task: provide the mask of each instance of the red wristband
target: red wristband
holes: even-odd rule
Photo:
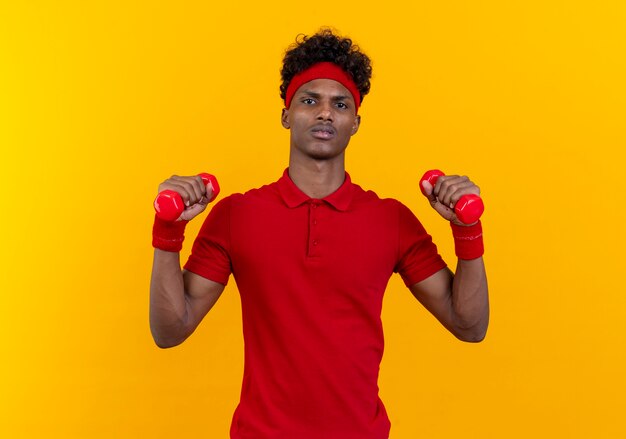
[[[153,247],[166,251],[173,252],[180,252],[184,238],[184,233],[185,227],[188,221],[168,221],[160,219],[156,214],[153,227],[153,236],[152,243]]]
[[[469,260],[478,258],[482,256],[484,252],[483,236],[482,231],[482,226],[480,220],[476,224],[469,226],[460,226],[450,223],[451,225],[455,246],[455,253],[459,259]]]

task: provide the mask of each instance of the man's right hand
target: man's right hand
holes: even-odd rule
[[[200,176],[180,176],[174,175],[161,183],[158,188],[159,193],[165,190],[171,190],[177,192],[181,197],[185,205],[185,209],[177,220],[178,221],[184,220],[188,221],[194,218],[205,210],[214,193],[214,189],[211,183],[205,185]]]

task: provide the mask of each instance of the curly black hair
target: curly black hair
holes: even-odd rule
[[[281,99],[285,100],[287,89],[293,77],[302,71],[319,62],[331,62],[336,64],[351,75],[359,91],[361,102],[370,89],[370,79],[372,75],[371,61],[350,38],[336,36],[330,28],[323,28],[311,37],[301,34],[296,37],[296,42],[288,48],[283,59],[283,65],[281,71],[282,84],[280,86],[280,93]]]

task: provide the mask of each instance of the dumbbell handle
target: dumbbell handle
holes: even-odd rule
[[[154,208],[157,216],[162,219],[168,221],[174,221],[179,218],[185,208],[183,200],[180,194],[173,190],[168,189],[160,192],[154,200]],[[207,201],[211,202],[216,198],[220,190],[217,180],[213,175],[206,173],[202,173],[197,175],[199,175],[205,185],[211,184],[212,190],[212,197]]]
[[[472,224],[478,221],[484,210],[484,204],[482,200],[478,195],[470,194],[465,194],[456,203],[454,207],[454,211],[459,221],[465,224]],[[427,195],[422,185],[423,181],[427,181],[434,187],[438,178],[445,175],[441,170],[430,170],[425,173],[420,180],[420,189],[424,195]]]

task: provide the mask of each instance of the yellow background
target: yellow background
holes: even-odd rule
[[[395,276],[385,296],[386,350],[380,377],[381,394],[392,420],[392,438],[625,438],[626,292],[623,285],[625,237],[624,165],[626,96],[626,9],[624,1],[490,1],[468,2],[168,2],[3,2],[0,6],[0,105],[2,270],[0,304],[0,436],[9,438],[226,437],[239,394],[243,358],[239,298],[233,281],[194,335],[179,348],[159,351],[151,340],[148,324],[148,287],[152,253],[150,242],[153,200],[158,184],[170,175],[208,171],[218,175],[224,195],[275,181],[287,164],[288,132],[280,126],[279,71],[283,51],[298,35],[329,25],[352,37],[374,60],[373,92],[363,101],[361,130],[349,145],[347,167],[356,183],[408,204],[432,234],[446,260],[455,266],[449,229],[419,194],[417,180],[425,170],[435,167],[471,176],[481,187],[487,208],[484,220],[493,319],[485,342],[477,345],[459,343],[420,307]],[[200,219],[189,226],[183,260],[200,225]]]

